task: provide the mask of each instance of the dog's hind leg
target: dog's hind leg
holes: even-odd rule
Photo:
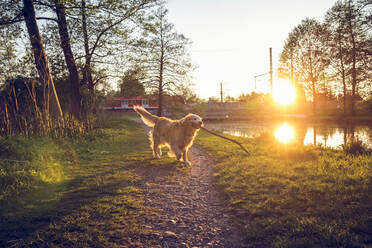
[[[160,144],[156,144],[155,142],[153,150],[153,154],[155,158],[160,158],[162,154],[161,149],[159,145]]]
[[[153,134],[152,135],[153,144],[152,142],[152,149],[154,157],[155,158],[160,158],[161,154],[160,144],[159,139],[160,138]]]
[[[149,138],[151,142],[151,147],[153,151],[153,157],[156,158],[160,158],[160,157],[162,153],[160,148],[159,139],[153,132],[150,132],[149,137]]]

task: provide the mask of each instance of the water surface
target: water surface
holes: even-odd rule
[[[271,134],[278,140],[283,143],[291,143],[295,142],[307,145],[320,145],[335,148],[341,148],[342,145],[352,140],[359,140],[368,148],[372,148],[372,126],[366,125],[350,125],[331,123],[309,123],[281,121],[273,122],[208,122],[205,126],[210,129],[224,132],[235,136],[252,137],[256,137],[265,132],[269,132]]]

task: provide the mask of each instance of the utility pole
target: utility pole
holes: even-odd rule
[[[255,84],[255,88],[256,90],[257,78],[258,78],[262,76],[264,76],[268,74],[270,75],[270,92],[272,96],[273,88],[273,78],[272,61],[272,48],[269,48],[270,58],[270,71],[259,75],[255,75],[254,78]]]
[[[273,77],[272,62],[272,49],[271,46],[269,50],[270,54],[270,73],[269,71],[270,75],[270,86],[271,94],[272,96],[273,90]]]
[[[221,103],[223,103],[223,93],[222,82],[220,82],[220,91]]]

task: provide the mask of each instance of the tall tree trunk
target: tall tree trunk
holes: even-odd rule
[[[352,44],[352,49],[351,53],[352,59],[352,85],[351,104],[351,115],[354,116],[355,114],[355,94],[357,81],[356,64],[356,44],[353,30],[352,21],[351,5],[351,1],[349,0],[348,5],[348,22],[350,37]]]
[[[315,116],[316,112],[317,94],[316,89],[316,82],[313,75],[313,69],[311,53],[311,49],[309,47],[308,51],[309,59],[309,65],[310,69],[309,76],[311,78],[309,78],[312,84],[313,103],[313,113]]]
[[[316,110],[317,96],[316,90],[315,83],[314,79],[312,79],[312,84],[313,100],[313,112],[314,116],[316,114]]]
[[[343,86],[343,93],[344,103],[343,110],[345,116],[346,114],[346,102],[347,94],[346,87],[345,70],[343,59],[342,41],[341,34],[342,31],[340,30],[338,31],[338,35],[339,53],[340,64],[341,70],[341,74]]]
[[[161,62],[160,65],[159,81],[158,94],[158,100],[159,108],[158,106],[157,116],[162,116],[163,108],[163,62]]]
[[[82,8],[81,12],[82,18],[82,26],[84,42],[85,56],[85,62],[83,78],[83,82],[87,85],[89,94],[89,107],[91,112],[94,113],[96,112],[95,107],[95,92],[94,85],[91,68],[91,62],[92,54],[90,53],[89,44],[88,34],[87,30],[86,13],[86,4],[85,0],[82,0]]]
[[[160,58],[159,79],[159,83],[158,92],[159,90],[158,98],[159,106],[157,114],[159,117],[162,116],[163,106],[163,80],[164,62],[164,49],[163,38],[161,38],[161,50]],[[163,27],[161,23],[160,32],[161,37],[163,36]]]
[[[70,39],[68,31],[66,19],[65,14],[65,7],[62,1],[56,0],[56,12],[58,20],[59,32],[62,47],[67,67],[69,72],[69,76],[71,87],[70,111],[77,119],[80,119],[81,109],[81,98],[79,76],[76,64],[73,55],[70,43]]]
[[[55,89],[54,84],[49,67],[48,62],[43,45],[36,20],[35,11],[32,0],[23,0],[24,7],[23,8],[22,13],[24,17],[32,48],[34,56],[35,62],[36,67],[39,75],[44,85],[45,91],[44,91],[46,99],[46,106],[44,106],[46,113],[49,114],[49,110],[53,116],[62,117],[62,112],[57,94]],[[49,96],[50,95],[51,100],[49,103]]]

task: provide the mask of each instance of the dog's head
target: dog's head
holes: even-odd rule
[[[181,123],[184,125],[188,125],[196,129],[199,129],[203,124],[203,122],[201,117],[195,114],[189,114],[187,115],[181,119]]]

